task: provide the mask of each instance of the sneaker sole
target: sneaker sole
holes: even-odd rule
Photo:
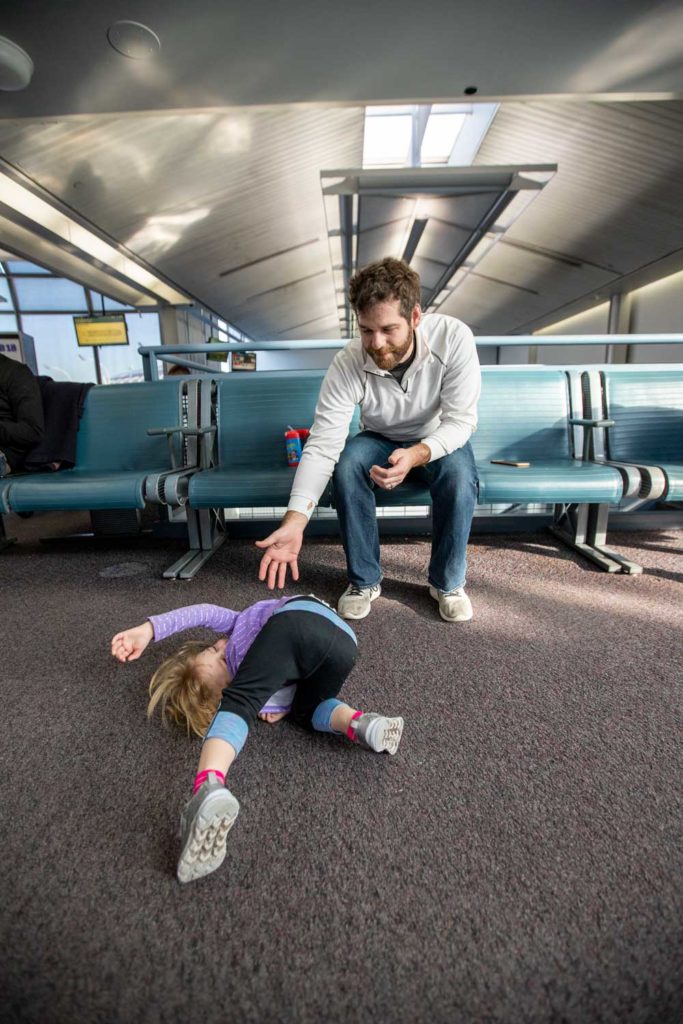
[[[394,718],[386,718],[386,723],[378,739],[379,750],[376,752],[386,752],[391,755],[396,754],[399,746],[404,726],[404,721],[402,717],[396,717]]]
[[[381,587],[376,594],[370,596],[369,603],[366,609],[359,614],[353,614],[349,612],[344,612],[343,613],[338,603],[337,613],[346,620],[352,619],[356,621],[367,617],[371,609],[370,607],[372,602],[378,598],[381,594]]]
[[[439,603],[439,614],[444,621],[451,622],[459,622],[470,621],[473,617],[473,612],[470,605],[469,614],[461,615],[450,617],[445,615],[442,610]],[[430,596],[438,602],[438,593],[434,588],[430,586],[429,589]]]
[[[203,877],[220,867],[225,857],[227,836],[235,821],[239,812],[239,802],[226,788],[209,794],[199,808],[191,825],[188,837],[179,859],[177,871],[178,881],[184,883]]]

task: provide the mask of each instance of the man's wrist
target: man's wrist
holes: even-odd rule
[[[427,464],[431,459],[431,450],[428,445],[420,442],[409,449],[413,463],[413,467],[418,467]]]
[[[303,532],[308,524],[309,518],[303,513],[290,509],[285,514],[281,522],[281,526],[295,526]]]

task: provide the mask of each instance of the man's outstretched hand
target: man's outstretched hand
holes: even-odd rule
[[[285,587],[288,565],[291,570],[292,580],[299,580],[298,558],[303,542],[304,529],[308,522],[307,517],[298,512],[288,511],[285,516],[280,527],[263,540],[255,542],[257,547],[264,550],[259,569],[259,580],[267,580],[268,589]]]

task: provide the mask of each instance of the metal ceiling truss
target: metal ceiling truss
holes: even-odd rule
[[[474,268],[517,218],[529,202],[547,183],[556,171],[556,165],[539,165],[337,170],[321,172],[321,183],[325,204],[332,265],[343,337],[352,334],[354,316],[347,299],[350,279],[357,270],[362,237],[364,252],[375,250],[373,258],[389,256],[403,259],[422,274],[422,308],[434,312]],[[405,204],[406,199],[411,204],[412,214],[396,216],[396,204]],[[453,229],[453,237],[447,244],[437,230],[444,227]],[[463,208],[462,216],[452,217],[459,200]],[[386,217],[378,216],[378,204],[387,206]],[[367,223],[373,215],[376,222]]]

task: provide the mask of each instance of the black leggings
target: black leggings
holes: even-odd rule
[[[219,711],[235,713],[249,725],[255,723],[259,711],[272,695],[287,683],[297,683],[297,689],[289,718],[310,730],[312,715],[321,702],[336,697],[354,665],[359,650],[342,620],[325,605],[313,598],[292,599],[269,619],[256,637],[229,686],[224,689]],[[297,602],[318,603],[325,614],[307,610],[297,610]]]

